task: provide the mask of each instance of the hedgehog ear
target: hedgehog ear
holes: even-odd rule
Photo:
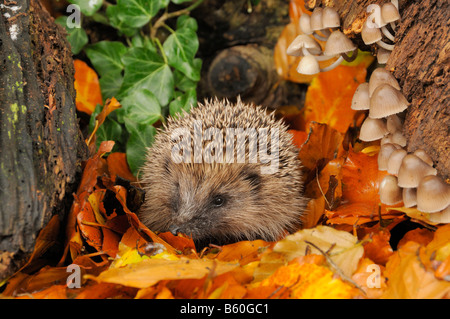
[[[260,174],[252,170],[244,169],[241,173],[242,178],[246,181],[248,181],[252,188],[258,189],[260,187],[261,183],[261,178]]]

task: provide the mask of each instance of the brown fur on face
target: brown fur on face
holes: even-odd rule
[[[146,163],[143,168],[143,182],[146,192],[146,200],[138,215],[142,222],[154,231],[166,231],[179,232],[192,236],[195,241],[209,241],[220,243],[242,240],[264,239],[268,241],[277,240],[287,232],[292,232],[298,228],[305,203],[302,193],[300,162],[297,158],[297,151],[291,142],[292,138],[284,125],[262,109],[243,104],[240,100],[234,105],[224,101],[214,100],[191,110],[190,114],[185,113],[182,118],[169,120],[164,131],[158,134],[153,145],[149,150]],[[176,143],[169,137],[175,128],[188,128],[193,136],[193,120],[200,120],[204,130],[210,127],[219,128],[225,134],[225,128],[251,128],[266,127],[279,129],[279,166],[277,172],[270,174],[261,174],[261,167],[268,164],[256,163],[218,163],[177,163],[172,160],[171,151]]]

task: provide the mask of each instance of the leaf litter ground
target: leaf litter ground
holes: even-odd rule
[[[5,288],[2,295],[22,298],[275,298],[450,298],[450,225],[433,225],[418,210],[382,205],[379,200],[378,186],[386,173],[378,170],[377,159],[379,142],[364,143],[355,138],[365,114],[350,109],[350,101],[357,86],[366,80],[366,67],[372,62],[368,56],[350,65],[344,65],[315,77],[299,78],[289,69],[296,61],[289,61],[284,52],[295,27],[294,21],[283,31],[275,51],[275,63],[284,63],[281,69],[285,78],[298,82],[309,83],[304,110],[286,106],[276,112],[290,124],[294,142],[299,148],[299,156],[304,166],[306,196],[310,199],[304,221],[305,228],[276,242],[245,241],[223,246],[211,246],[198,251],[190,238],[181,234],[175,236],[170,233],[154,233],[141,223],[135,213],[142,201],[143,194],[130,170],[124,153],[112,152],[114,141],[105,141],[96,149],[95,136],[87,141],[91,155],[84,165],[83,175],[67,220],[62,223],[55,215],[37,238],[35,250],[26,264],[3,284]],[[83,63],[76,62],[77,109],[90,114],[101,101],[100,88],[95,73]],[[421,226],[403,234],[396,245],[392,244],[391,236],[394,227],[406,222]],[[105,106],[97,118],[97,129],[120,104],[114,98],[105,102]],[[51,252],[58,245],[61,235],[65,238],[63,253],[55,257]],[[68,265],[75,265],[76,273],[68,272]]]

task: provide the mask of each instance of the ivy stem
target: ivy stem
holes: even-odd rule
[[[164,25],[166,20],[172,18],[185,14],[188,14],[202,3],[205,0],[198,0],[190,6],[184,9],[168,13],[169,12],[166,12],[159,17],[159,18],[154,24],[151,28],[151,32],[150,36],[152,39],[156,38],[156,32],[158,28]]]
[[[159,39],[158,38],[154,38],[154,41],[157,45],[159,49],[164,60],[165,64],[168,64],[168,60],[166,55],[164,51],[161,43]]]

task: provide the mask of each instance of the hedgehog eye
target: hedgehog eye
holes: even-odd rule
[[[222,196],[219,195],[214,197],[212,202],[215,207],[219,207],[223,206],[225,202],[225,198]]]

